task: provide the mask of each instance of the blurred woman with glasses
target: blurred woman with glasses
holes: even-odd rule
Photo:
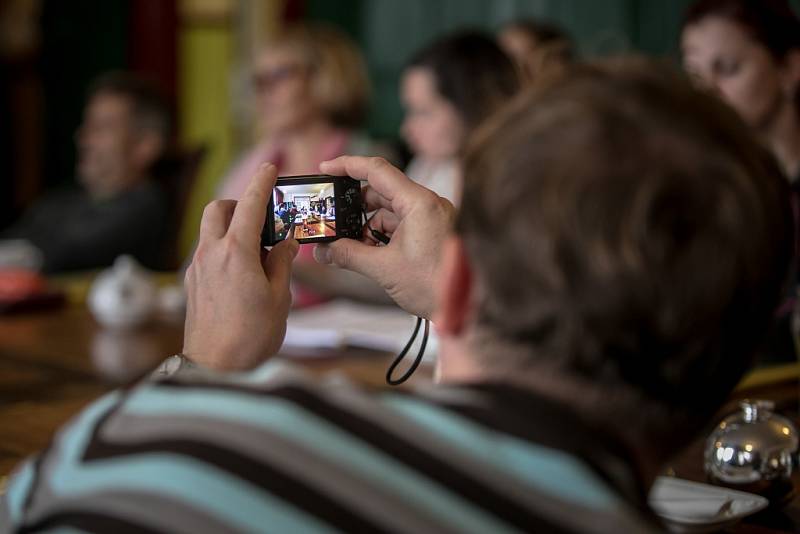
[[[262,140],[246,153],[223,180],[219,189],[219,198],[239,198],[262,162],[271,162],[276,165],[281,176],[319,173],[319,163],[343,154],[392,156],[386,147],[372,141],[358,130],[366,117],[371,91],[364,61],[355,44],[343,33],[330,26],[293,26],[266,43],[256,59],[252,79],[255,96],[256,112],[261,123]],[[331,296],[350,296],[373,301],[375,296],[359,278],[313,262],[312,247],[301,247],[295,269],[294,302],[298,307],[316,304]]]

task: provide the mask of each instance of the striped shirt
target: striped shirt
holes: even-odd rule
[[[267,371],[234,378],[177,378],[142,383],[101,397],[58,433],[48,449],[19,466],[0,505],[0,532],[28,532],[54,529],[60,532],[273,532],[278,533],[333,532],[485,533],[524,532],[570,533],[659,531],[644,505],[645,491],[639,487],[625,453],[566,408],[524,392],[497,385],[439,387],[411,392],[370,392],[336,380],[315,381],[282,364],[265,366]]]

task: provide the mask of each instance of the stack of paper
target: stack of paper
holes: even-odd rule
[[[364,305],[342,300],[336,300],[315,307],[292,311],[289,316],[284,346],[288,350],[301,348],[338,349],[349,346],[369,348],[389,352],[399,352],[404,348],[413,332],[417,318],[395,307],[375,306]],[[426,352],[426,360],[436,354],[438,342],[431,326]],[[412,356],[416,354],[416,348],[422,339],[423,327],[421,327],[415,346],[411,351]]]

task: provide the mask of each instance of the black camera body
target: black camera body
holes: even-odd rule
[[[305,175],[278,178],[269,203],[264,227],[262,231],[262,246],[272,246],[287,238],[297,239],[300,244],[328,242],[343,238],[359,239],[362,235],[363,221],[363,210],[360,181],[348,177],[321,175]]]

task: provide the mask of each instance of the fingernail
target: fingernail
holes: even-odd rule
[[[263,170],[268,170],[275,165],[269,162],[265,162],[261,164],[260,167]]]
[[[295,239],[290,240],[290,249],[293,257],[296,257],[299,251],[299,246],[300,246],[299,242]]]
[[[317,262],[321,264],[331,264],[331,252],[328,246],[322,245],[318,245],[314,250],[314,257]]]

